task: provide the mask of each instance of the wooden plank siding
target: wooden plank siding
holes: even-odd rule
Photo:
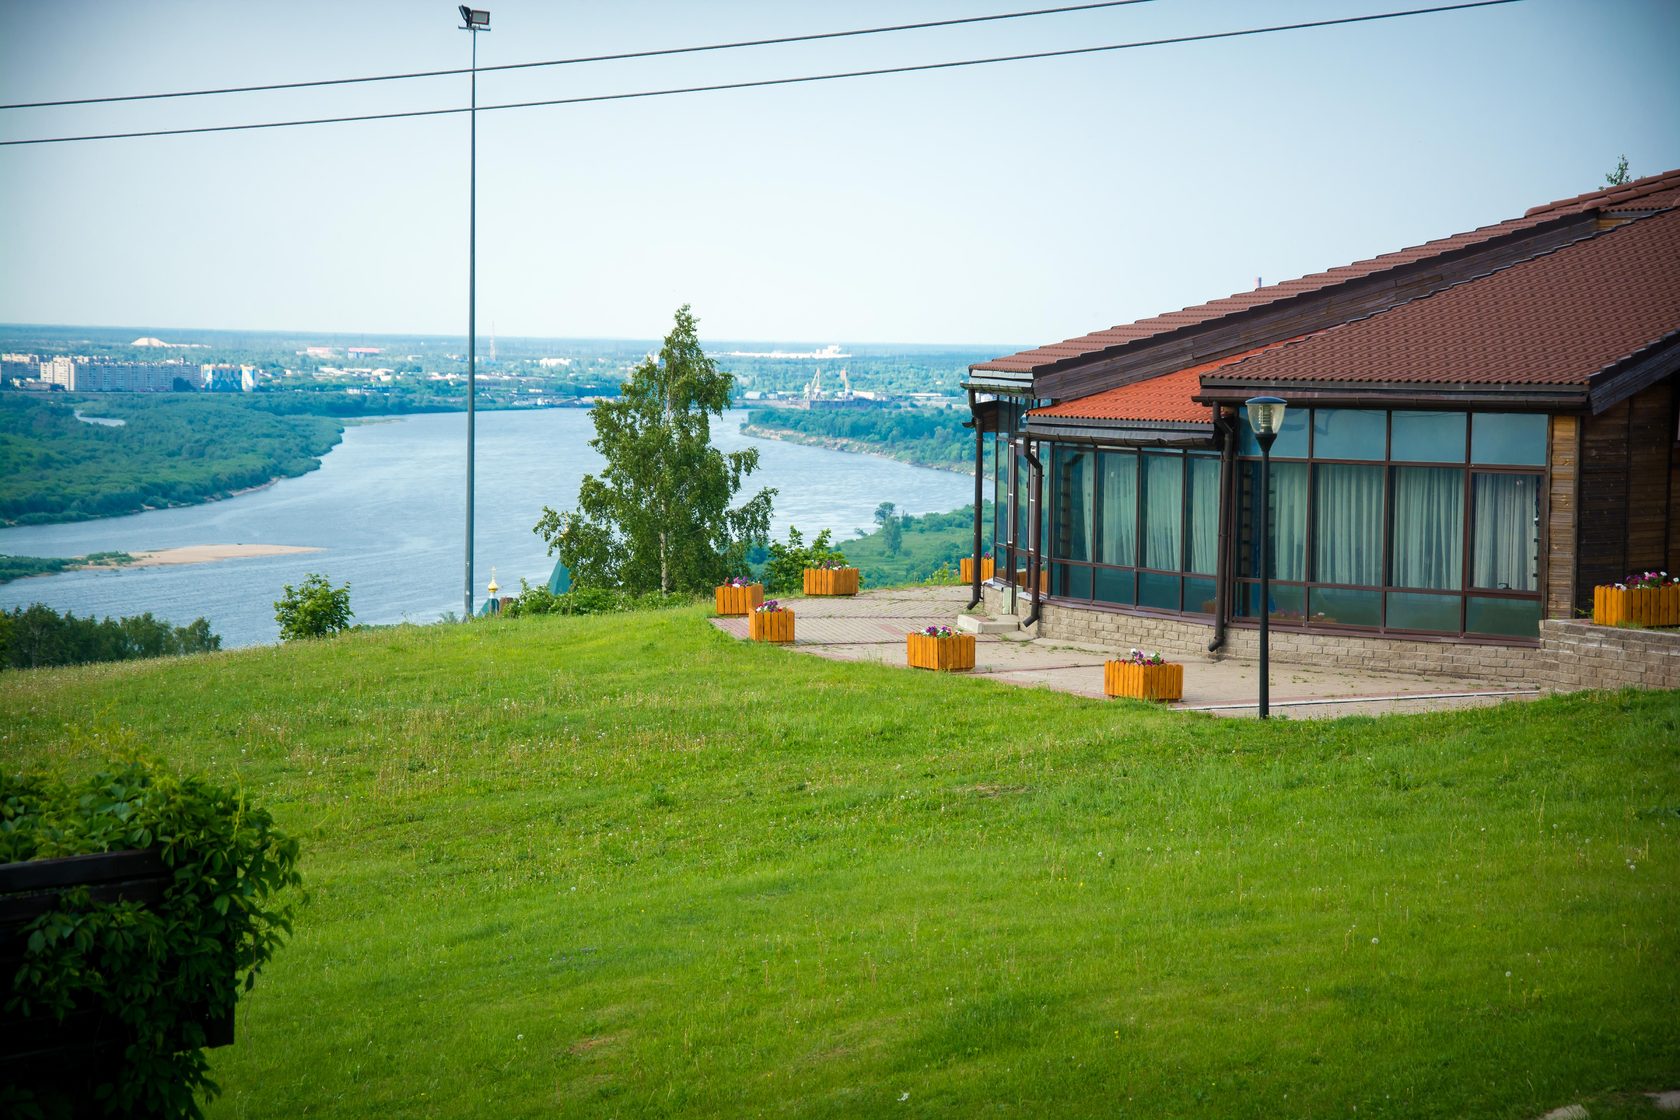
[[[1634,570],[1655,567],[1673,572],[1680,569],[1674,499],[1680,491],[1680,456],[1676,450],[1676,385],[1673,376],[1596,416],[1588,416],[1582,421],[1576,567],[1574,598],[1577,610],[1590,610],[1593,586],[1617,582]]]
[[[1550,477],[1547,536],[1548,540],[1545,617],[1552,619],[1570,619],[1574,617],[1579,495],[1580,436],[1582,424],[1577,416],[1555,414],[1550,421]]]

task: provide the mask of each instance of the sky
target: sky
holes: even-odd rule
[[[1327,28],[906,75],[478,114],[478,280],[480,335],[657,338],[684,302],[699,316],[702,338],[1029,346],[1070,337],[1502,220],[1534,205],[1597,188],[1624,153],[1635,176],[1680,167],[1680,4],[1672,0],[1524,0],[1510,5]],[[0,322],[125,326],[170,339],[197,328],[465,335],[467,310],[469,117],[456,116],[201,135],[0,148]],[[452,4],[406,0],[232,4],[0,0],[0,103],[465,68],[472,47]],[[1151,0],[1125,7],[833,41],[479,75],[479,104],[678,87],[1120,43],[1427,6],[1418,0]],[[492,32],[477,37],[480,66],[1026,10],[1028,0],[711,0],[491,0]],[[466,106],[465,75],[300,91],[0,112],[0,140]]]

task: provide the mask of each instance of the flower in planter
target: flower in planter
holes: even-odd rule
[[[814,561],[810,566],[813,570],[837,570],[850,567],[849,563],[843,559],[837,559],[832,558]]]
[[[1124,660],[1134,664],[1156,666],[1166,664],[1165,660],[1159,652],[1152,652],[1146,655],[1141,649],[1133,648]]]
[[[1669,583],[1680,583],[1680,577],[1669,578],[1669,574],[1665,571],[1647,571],[1642,573],[1634,573],[1615,585],[1616,590],[1643,589],[1655,589],[1660,588]]]
[[[922,629],[919,633],[938,638],[946,638],[954,636],[955,632],[951,627],[942,625],[936,626],[931,625]]]
[[[734,587],[738,588],[751,586],[759,581],[749,576],[736,576],[729,579],[725,582],[724,586]]]
[[[765,600],[765,602],[755,608],[755,613],[779,612],[787,609],[780,604],[778,600]]]

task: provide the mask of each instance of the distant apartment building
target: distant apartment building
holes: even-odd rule
[[[0,384],[37,379],[40,361],[36,354],[6,353],[0,355]]]
[[[204,390],[211,392],[251,392],[256,390],[257,379],[255,367],[250,365],[205,364],[200,367],[201,378],[199,383]]]
[[[40,362],[40,379],[50,385],[74,392],[167,392],[175,389],[177,378],[191,384],[198,381],[197,372],[184,361],[146,362],[103,361],[63,356]]]
[[[335,357],[337,352],[335,348],[324,346],[308,346],[302,353],[306,356],[314,358],[323,359]]]

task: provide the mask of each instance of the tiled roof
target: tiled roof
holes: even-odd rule
[[[1037,417],[1145,422],[1192,422],[1211,423],[1212,417],[1208,405],[1193,402],[1191,398],[1199,392],[1202,375],[1274,348],[1280,343],[1233,355],[1154,378],[1030,411],[1028,417]]]
[[[973,370],[1029,374],[1068,360],[1092,357],[1121,346],[1366,277],[1543,224],[1556,218],[1600,210],[1611,212],[1662,209],[1680,205],[1680,169],[1536,207],[1517,218],[1315,274],[1237,294],[1197,306],[1119,326],[974,365]]]
[[[1444,383],[1553,386],[1586,385],[1592,376],[1680,332],[1680,209],[1626,223],[1604,233],[1361,320],[1343,324],[1249,358],[1219,372],[1218,382]]]

